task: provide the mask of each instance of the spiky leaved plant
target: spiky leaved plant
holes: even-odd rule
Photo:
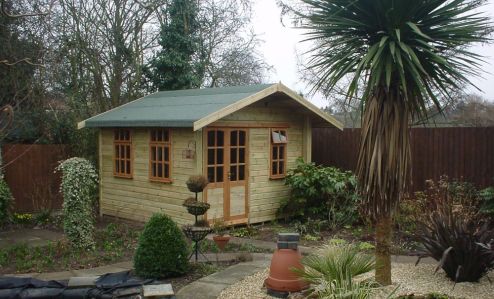
[[[456,282],[476,282],[485,275],[494,267],[494,232],[493,227],[486,223],[481,224],[463,214],[457,213],[453,213],[452,206],[450,201],[442,201],[437,206],[425,222],[419,224],[419,229],[416,234],[416,238],[423,245],[423,251],[420,258],[429,256],[439,261],[436,271],[442,268],[450,279]]]
[[[361,280],[359,281],[354,279],[356,276],[370,272],[374,267],[374,257],[359,252],[358,248],[352,245],[329,245],[321,248],[313,254],[302,259],[304,270],[292,269],[297,273],[305,280],[311,284],[310,292],[313,297],[320,298],[339,298],[358,299],[370,298],[374,287],[369,281]]]
[[[316,89],[330,90],[344,78],[351,77],[351,82],[348,87],[347,95],[350,99],[359,88],[363,89],[362,103],[363,111],[361,140],[357,170],[357,174],[368,214],[374,221],[376,229],[376,280],[383,284],[391,284],[391,267],[390,250],[392,230],[392,216],[410,181],[410,157],[409,124],[413,119],[425,118],[431,105],[441,109],[441,98],[448,98],[449,91],[471,83],[465,75],[479,75],[480,71],[480,57],[466,48],[473,43],[491,41],[486,35],[493,30],[488,18],[477,11],[484,4],[484,0],[323,0],[302,0],[308,7],[297,12],[302,22],[302,28],[308,29],[308,41],[316,41],[308,67],[319,76],[315,85]],[[361,81],[365,86],[358,86]]]

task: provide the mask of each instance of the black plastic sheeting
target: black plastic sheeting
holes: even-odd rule
[[[63,281],[44,281],[32,278],[6,277],[0,277],[0,299],[46,299],[50,298],[59,299],[68,299],[91,298],[97,299],[116,298],[138,298],[142,293],[142,286],[146,284],[153,284],[157,282],[153,280],[144,280],[132,277],[129,271],[102,275],[95,282],[96,287],[68,288],[67,283]]]

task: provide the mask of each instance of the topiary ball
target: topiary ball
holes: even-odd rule
[[[169,216],[162,214],[154,214],[145,226],[143,231],[139,239],[138,246],[134,258],[134,266],[136,275],[145,278],[163,278],[179,276],[185,274],[188,270],[189,247],[182,232],[173,220]]]

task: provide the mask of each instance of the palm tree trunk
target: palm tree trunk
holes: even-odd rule
[[[375,251],[376,265],[375,277],[376,281],[382,285],[389,285],[392,283],[391,278],[391,255],[390,248],[391,250],[392,230],[392,222],[391,217],[387,216],[379,218],[376,222],[376,247]]]
[[[391,261],[390,252],[393,222],[392,217],[404,192],[410,180],[410,167],[409,119],[411,115],[405,101],[400,96],[399,92],[382,88],[376,90],[366,103],[362,123],[362,132],[357,171],[361,191],[365,204],[366,212],[375,225],[376,233],[376,280],[383,285],[391,285]]]

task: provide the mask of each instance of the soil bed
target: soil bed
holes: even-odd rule
[[[353,227],[346,227],[335,230],[324,229],[317,235],[301,235],[300,245],[310,247],[315,247],[327,244],[329,240],[343,240],[350,243],[360,243],[365,242],[374,244],[374,231],[369,227],[361,225]],[[247,237],[258,240],[276,242],[278,233],[285,232],[297,232],[292,223],[281,223],[279,222],[275,224],[270,223],[249,228],[237,228],[231,234],[238,237]],[[393,243],[392,254],[403,255],[417,255],[418,244],[406,233],[398,231],[394,231],[393,238]]]

